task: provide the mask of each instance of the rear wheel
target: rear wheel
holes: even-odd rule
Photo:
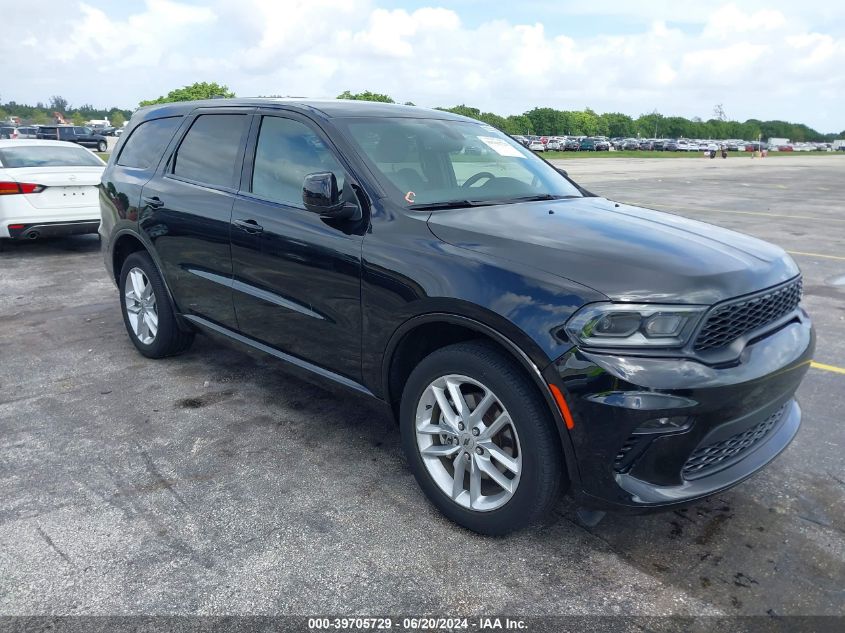
[[[403,448],[415,478],[432,503],[453,521],[476,532],[493,535],[503,534],[526,526],[546,513],[557,498],[564,478],[559,440],[548,408],[523,370],[495,346],[485,342],[464,342],[434,351],[416,367],[407,381],[402,398],[400,417]]]
[[[151,358],[159,358],[178,354],[190,347],[194,336],[193,332],[186,332],[180,329],[168,297],[164,283],[148,253],[139,251],[128,256],[122,267],[120,277],[120,300],[125,326],[131,340],[137,349],[144,355]]]
[[[105,141],[100,141],[97,146],[99,152],[103,153],[107,151],[107,142]]]

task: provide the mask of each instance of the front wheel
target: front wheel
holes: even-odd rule
[[[107,143],[104,141],[100,141],[97,146],[99,152],[104,154],[107,150]]]
[[[565,477],[559,439],[549,410],[522,368],[491,343],[472,341],[449,346],[433,352],[414,369],[405,386],[400,409],[400,422],[403,448],[412,471],[429,500],[450,519],[471,530],[488,535],[500,535],[522,528],[542,517],[557,499]]]

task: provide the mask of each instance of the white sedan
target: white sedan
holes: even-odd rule
[[[22,140],[0,140],[0,239],[25,239],[97,232],[100,220],[98,187],[106,163],[89,150],[70,142],[26,139]]]

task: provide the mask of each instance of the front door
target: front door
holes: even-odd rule
[[[325,219],[306,210],[302,202],[303,180],[307,174],[330,171],[335,174],[344,199],[358,203],[349,177],[321,132],[309,120],[293,115],[265,114],[255,121],[247,154],[244,178],[233,208],[231,232],[234,304],[240,331],[247,336],[311,364],[360,382],[361,308],[360,300],[362,231],[358,223]]]

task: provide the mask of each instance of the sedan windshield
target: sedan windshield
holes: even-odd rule
[[[406,118],[352,118],[335,120],[345,131],[393,201],[407,208],[451,208],[527,200],[542,200],[581,196],[579,190],[551,166],[535,156],[532,152],[489,125],[466,121]]]
[[[61,166],[101,166],[105,165],[98,157],[82,147],[51,145],[24,145],[13,147],[5,147],[0,150],[0,165],[6,168],[15,168]]]

